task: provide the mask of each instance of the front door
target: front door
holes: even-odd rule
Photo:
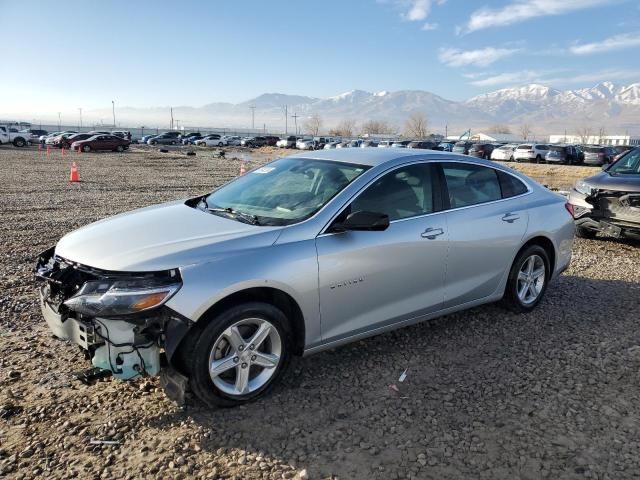
[[[351,212],[368,211],[389,214],[390,225],[386,231],[354,231],[321,234],[316,240],[319,268],[319,292],[323,341],[332,341],[439,310],[444,301],[444,279],[447,254],[447,236],[446,213],[442,211],[439,185],[435,181],[434,168],[426,162],[397,168],[377,178],[344,210],[337,220]]]

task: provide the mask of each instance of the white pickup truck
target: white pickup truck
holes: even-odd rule
[[[0,144],[4,144],[13,143],[14,146],[19,147],[24,147],[28,145],[29,141],[29,137],[23,132],[19,132],[16,128],[10,127],[6,125],[0,125]]]

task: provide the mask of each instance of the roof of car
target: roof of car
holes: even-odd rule
[[[420,150],[387,148],[346,148],[344,149],[338,149],[318,150],[292,155],[298,158],[306,158],[356,164],[363,165],[374,166],[408,157],[418,157],[438,159],[443,157],[453,159],[460,157],[461,160],[470,158],[466,156],[459,156],[446,152],[424,150]]]

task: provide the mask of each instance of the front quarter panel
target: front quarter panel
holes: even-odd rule
[[[267,287],[278,289],[288,294],[296,301],[302,312],[305,323],[305,345],[320,341],[321,337],[318,291],[318,268],[314,239],[309,239],[263,247],[228,255],[212,262],[184,267],[180,271],[183,281],[183,286],[175,296],[167,302],[168,307],[194,321],[198,321],[208,309],[227,296],[250,288]]]

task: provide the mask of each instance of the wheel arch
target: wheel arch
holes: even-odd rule
[[[549,238],[543,235],[537,235],[527,240],[527,241],[518,251],[514,259],[518,257],[518,255],[527,248],[532,245],[537,245],[544,249],[548,256],[551,264],[549,273],[550,277],[554,275],[556,263],[556,249],[553,241]]]
[[[231,307],[242,303],[253,302],[264,302],[279,308],[289,320],[293,336],[293,344],[292,353],[296,355],[303,355],[305,343],[306,328],[302,310],[294,297],[275,287],[260,287],[251,287],[231,293],[210,306],[197,320],[192,327],[180,341],[176,349],[176,354],[171,361],[180,370],[186,373],[183,353],[192,349],[201,332],[220,314]]]

